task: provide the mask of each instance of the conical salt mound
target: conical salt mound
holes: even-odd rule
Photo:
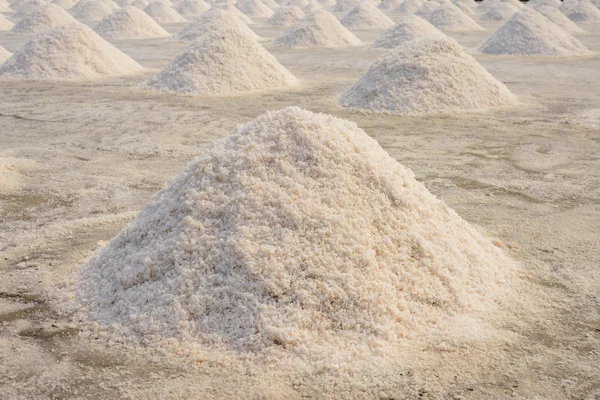
[[[62,8],[54,4],[47,4],[47,5],[33,12],[16,24],[11,30],[11,32],[21,34],[39,33],[57,26],[71,24],[80,23],[75,19]]]
[[[13,54],[4,48],[5,47],[0,46],[0,64],[2,63],[11,57]]]
[[[434,1],[427,1],[414,12],[414,15],[425,18],[428,18],[431,14],[432,12],[436,10],[440,7],[440,3],[438,3]]]
[[[459,9],[464,13],[469,16],[471,16],[475,15],[475,12],[469,7],[465,5],[461,2],[456,2],[458,3],[452,3],[453,5]]]
[[[471,0],[452,0],[452,4],[454,4],[462,10],[464,8],[459,7],[459,5],[466,7],[473,11],[477,4],[475,1]]]
[[[174,36],[174,40],[187,41],[193,41],[210,32],[226,29],[235,29],[240,31],[248,37],[255,39],[260,38],[252,30],[235,15],[225,10],[216,8],[218,9],[212,9],[206,12],[194,22],[186,26]]]
[[[297,352],[314,361],[322,355],[316,348],[324,345],[341,355],[367,343],[392,343],[436,332],[440,336],[453,321],[477,318],[494,311],[507,291],[516,266],[509,258],[415,179],[414,173],[389,156],[380,145],[353,122],[292,107],[268,112],[245,125],[241,125],[188,165],[173,181],[163,188],[121,233],[79,269],[76,297],[91,320],[103,326],[118,324],[131,340],[158,346],[173,339],[250,354],[273,350]]]
[[[135,74],[143,71],[142,67],[128,56],[103,39],[88,27],[80,23],[75,23],[54,28],[34,37],[28,42],[10,59],[0,66],[0,79],[9,79],[47,81],[64,81],[87,80],[116,76]]]
[[[13,23],[1,14],[0,15],[0,31],[7,31],[13,28],[14,27],[14,23]]]
[[[446,4],[439,7],[439,8],[432,12],[428,19],[429,22],[437,28],[443,31],[454,32],[468,32],[472,31],[483,30],[475,21],[452,4]]]
[[[165,30],[147,14],[140,9],[129,6],[115,11],[106,17],[97,24],[94,30],[104,38],[113,39],[137,39],[161,37],[167,37],[171,35]]]
[[[382,12],[372,3],[368,1],[364,1],[357,6],[344,16],[340,21],[342,25],[350,29],[362,29],[366,30],[373,29],[386,29],[394,25],[394,22]]]
[[[390,11],[401,5],[404,0],[382,0],[377,7],[382,10],[386,11]]]
[[[263,4],[261,0],[239,0],[237,4],[237,8],[243,13],[248,16],[252,18],[268,18],[272,16],[274,12],[270,8]]]
[[[398,114],[446,112],[460,110],[471,110],[509,104],[513,101],[513,97],[506,87],[489,74],[474,58],[467,54],[453,39],[436,39],[426,37],[403,43],[391,50],[375,62],[364,76],[342,95],[340,102],[341,106],[380,112],[389,112]]]
[[[229,12],[233,14],[243,22],[246,24],[253,24],[253,21],[248,16],[243,13],[236,7],[233,4],[229,3],[213,3],[212,8],[212,9],[216,9],[216,8],[224,10]]]
[[[586,55],[590,52],[576,39],[542,15],[530,8],[526,8],[517,13],[495,31],[479,48],[482,53],[493,54],[536,56],[565,56]]]
[[[535,10],[547,18],[552,22],[564,29],[567,32],[571,34],[578,34],[586,32],[572,21],[556,8],[551,6],[541,5],[543,6],[536,7]]]
[[[75,6],[76,5],[76,1],[74,0],[54,0],[52,3],[59,6],[64,9],[67,10],[68,10]]]
[[[14,16],[16,18],[23,18],[29,15],[33,12],[44,7],[49,3],[45,0],[29,0],[18,9]]]
[[[102,2],[98,0],[84,1],[80,0],[74,7],[70,9],[70,13],[79,21],[91,21],[89,22],[99,21],[111,14],[113,11],[109,6]]]
[[[513,6],[509,3],[499,2],[491,8],[485,13],[480,17],[480,20],[485,21],[502,21],[506,20],[516,13],[519,10]]]
[[[148,0],[135,0],[129,5],[135,7],[142,10],[150,4],[150,1]]]
[[[335,12],[348,12],[354,8],[362,2],[362,0],[337,0],[336,4],[333,9],[332,11]]]
[[[254,39],[250,38],[238,30],[232,29],[211,32],[202,36],[183,53],[176,57],[174,61],[159,73],[147,80],[146,87],[154,90],[206,95],[222,95],[292,86],[297,84],[297,79]]]
[[[420,0],[404,0],[401,4],[392,10],[392,13],[397,14],[412,14],[418,11],[419,9],[423,4]]]
[[[600,10],[590,2],[586,0],[582,0],[576,1],[577,0],[569,2],[565,1],[559,10],[568,17],[571,21],[580,22],[600,22]]]
[[[411,15],[403,18],[393,27],[389,29],[377,38],[375,40],[370,46],[370,48],[375,49],[379,48],[386,49],[390,49],[408,41],[426,37],[445,39],[449,39],[446,35],[425,20],[417,16]]]
[[[268,25],[274,26],[278,26],[287,27],[291,26],[299,20],[303,18],[305,15],[298,7],[294,6],[283,6],[276,9],[273,15],[267,22]]]
[[[306,16],[273,40],[273,46],[298,48],[307,47],[320,47],[329,48],[355,46],[363,44],[356,36],[349,31],[330,13],[324,10],[319,10],[313,14]]]
[[[312,0],[314,1],[310,4],[306,6],[301,9],[305,15],[311,14],[319,10],[324,9],[322,8],[324,7],[314,0]]]
[[[172,8],[165,3],[161,1],[154,1],[148,5],[148,6],[142,10],[147,14],[153,19],[160,24],[178,23],[187,22],[185,18],[180,15]]]
[[[177,7],[177,12],[181,15],[187,18],[193,17],[197,17],[209,10],[211,6],[203,0],[183,0]]]

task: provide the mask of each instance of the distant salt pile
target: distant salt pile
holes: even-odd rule
[[[67,10],[72,9],[70,8],[74,7],[77,2],[74,0],[54,0],[52,3],[59,6],[64,9]]]
[[[245,24],[235,15],[228,11],[216,8],[208,11],[192,23],[184,27],[184,28],[174,35],[174,40],[187,41],[193,41],[210,32],[226,29],[234,29],[240,31],[248,37],[254,39],[260,38]]]
[[[205,12],[209,10],[211,6],[203,0],[184,0],[178,5],[176,9],[179,14],[187,18],[196,17],[200,16]]]
[[[500,2],[506,3],[512,5],[512,6],[518,8],[516,9],[521,9],[525,7],[521,2],[520,0],[500,0]]]
[[[335,0],[317,0],[320,5],[324,7],[331,8],[335,6],[336,2]]]
[[[297,85],[297,79],[288,71],[266,50],[254,39],[235,29],[213,31],[202,36],[183,53],[176,57],[174,61],[159,73],[150,78],[145,85],[148,89],[203,95],[225,95],[244,92],[271,89]]]
[[[502,21],[506,20],[516,13],[518,9],[508,3],[499,2],[485,13],[480,17],[480,20],[485,21]]]
[[[48,5],[48,2],[45,0],[29,0],[19,8],[16,12],[14,16],[16,18],[23,18],[29,15],[33,12]]]
[[[493,54],[536,56],[566,56],[585,55],[589,54],[587,48],[564,30],[531,8],[525,8],[517,13],[495,31],[479,48],[482,53]]]
[[[363,44],[355,35],[348,30],[330,13],[324,10],[320,10],[315,13],[307,16],[297,22],[273,41],[273,45],[279,47],[290,47],[294,48],[311,47],[318,47],[329,48],[355,46]]]
[[[569,2],[565,1],[559,10],[568,17],[571,21],[578,22],[600,22],[600,10],[595,5],[590,2],[586,0],[576,0]]]
[[[514,98],[507,88],[488,73],[474,58],[469,55],[453,40],[426,37],[403,43],[389,51],[375,62],[364,76],[341,96],[340,104],[345,107],[381,112],[389,112],[397,114],[446,112],[461,110],[471,110],[509,104]]]
[[[129,75],[141,72],[143,68],[128,56],[106,41],[86,26],[80,23],[60,26],[35,36],[20,49],[13,57],[0,66],[0,79],[8,79],[46,81],[63,81],[90,80],[114,76]]]
[[[444,31],[453,32],[465,32],[483,30],[483,28],[477,24],[474,20],[464,13],[458,8],[452,4],[446,4],[441,6],[430,14],[428,21],[437,28]]]
[[[239,0],[236,6],[243,13],[248,16],[252,18],[268,18],[272,16],[274,12],[268,7],[260,0]]]
[[[436,10],[440,7],[440,3],[439,3],[432,1],[427,1],[422,5],[418,8],[416,12],[414,12],[414,15],[419,16],[424,18],[428,18],[430,16],[432,12]]]
[[[563,3],[562,2],[561,0],[529,0],[526,5],[536,8],[543,5],[557,8],[557,9],[561,7]]]
[[[543,6],[536,7],[535,10],[546,17],[552,22],[564,29],[567,33],[574,34],[584,33],[585,31],[572,21],[568,18],[561,12],[557,9],[551,6],[541,5]]]
[[[335,12],[348,12],[354,8],[361,3],[362,0],[337,0],[336,4],[333,9],[332,11]],[[366,0],[364,1],[368,1],[370,0]]]
[[[16,24],[11,30],[12,33],[27,34],[39,33],[57,26],[77,23],[79,22],[75,19],[62,8],[54,4],[47,4],[47,5],[33,12]]]
[[[272,9],[275,9],[279,7],[279,4],[273,0],[261,0],[263,4],[264,4],[268,7]]]
[[[313,0],[312,3],[306,6],[301,9],[305,15],[311,14],[323,8],[324,7],[317,2]]]
[[[463,6],[467,7],[472,10],[473,10],[476,8],[477,4],[474,0],[452,0],[452,3],[458,6],[459,4]]]
[[[14,27],[14,23],[13,23],[1,14],[0,15],[0,31],[7,31],[13,28]]]
[[[216,8],[228,11],[228,12],[232,13],[242,21],[243,23],[248,24],[253,24],[253,21],[236,7],[233,4],[229,3],[213,3],[212,8],[214,9]]]
[[[0,46],[0,63],[2,63],[11,57],[13,54],[4,48],[5,47]]]
[[[167,37],[171,35],[165,30],[147,14],[140,9],[129,6],[115,11],[106,17],[97,24],[94,30],[103,37],[109,39],[137,39],[163,37]]]
[[[305,15],[298,7],[294,6],[283,6],[276,9],[272,17],[267,21],[267,25],[287,27],[291,26],[299,20],[303,18]]]
[[[153,19],[160,24],[164,24],[177,23],[187,22],[186,19],[179,14],[172,8],[165,3],[161,1],[152,1],[147,7],[142,10]]]
[[[458,3],[450,3],[459,9],[465,14],[469,16],[471,16],[475,15],[475,11],[474,11],[469,7],[460,2],[456,2]]]
[[[418,11],[419,9],[423,4],[421,0],[404,0],[401,4],[392,10],[392,13],[399,14],[412,14]]]
[[[288,1],[284,1],[284,4],[288,6],[295,6],[301,9],[311,4],[312,3],[308,0],[286,0]]]
[[[411,15],[403,18],[393,27],[389,29],[377,38],[375,40],[369,47],[373,49],[391,49],[405,42],[425,37],[444,39],[448,38],[446,35],[432,25],[427,21],[417,16]]]
[[[129,5],[135,7],[142,10],[150,4],[150,1],[148,0],[135,0]]]
[[[377,8],[374,4],[369,1],[364,1],[357,6],[345,15],[340,21],[342,25],[350,29],[362,29],[366,30],[373,29],[386,29],[394,25],[393,21]]]
[[[500,1],[498,0],[484,0],[480,2],[476,8],[476,11],[480,13],[484,13],[495,7],[496,5],[500,3]]]
[[[385,0],[381,2],[380,3],[377,7],[382,10],[386,11],[390,11],[402,4],[403,0]]]
[[[109,6],[112,10],[116,10],[120,8],[122,8],[114,2],[115,1],[109,0],[98,0]],[[166,0],[161,0],[164,1],[168,1]],[[87,0],[89,1],[91,0]]]
[[[98,0],[84,1],[86,0],[80,0],[74,7],[69,10],[72,15],[79,21],[99,21],[111,14],[113,11],[109,6],[102,2]]]

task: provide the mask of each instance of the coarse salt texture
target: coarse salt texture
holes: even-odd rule
[[[593,4],[587,0],[574,0],[572,1],[564,1],[561,7],[560,11],[564,14],[571,20],[577,22],[600,22],[600,10]]]
[[[211,6],[206,2],[202,0],[184,0],[178,5],[176,9],[179,14],[187,18],[193,17],[197,17],[201,15],[205,12],[209,10]]]
[[[338,0],[337,1],[332,11],[335,12],[348,12],[354,8],[362,2],[363,0]],[[364,0],[365,1],[370,1],[368,0]]]
[[[274,14],[273,10],[265,5],[261,0],[239,0],[236,6],[241,12],[248,16],[252,18],[268,18]]]
[[[578,34],[586,32],[575,23],[568,18],[559,10],[552,6],[542,5],[543,6],[536,7],[535,10],[546,17],[552,22],[564,29],[567,32],[571,34]]]
[[[132,340],[151,345],[171,340],[192,341],[211,347],[222,346],[237,353],[260,354],[274,348],[304,354],[308,358],[321,356],[313,349],[322,344],[337,343],[328,347],[337,353],[378,341],[394,343],[439,329],[447,321],[467,315],[487,314],[496,310],[511,280],[514,264],[494,245],[415,179],[414,173],[386,153],[378,143],[352,122],[292,107],[268,112],[244,125],[238,125],[230,134],[196,159],[156,195],[129,225],[79,270],[76,298],[89,318],[103,326],[117,325]]]
[[[385,11],[390,11],[402,4],[403,0],[384,0],[380,2],[377,7],[382,10]]]
[[[419,10],[419,8],[424,4],[419,0],[404,0],[401,4],[392,10],[392,13],[397,14],[412,14]]]
[[[115,11],[100,21],[96,26],[94,30],[103,37],[109,39],[137,39],[163,37],[167,37],[171,35],[148,15],[143,11],[135,7],[129,6]]]
[[[13,54],[4,48],[5,47],[0,46],[0,64],[2,63],[11,57]]]
[[[153,1],[147,6],[142,10],[158,23],[161,24],[178,23],[187,22],[187,20],[176,11],[165,3],[161,1]]]
[[[32,12],[16,24],[10,31],[14,33],[25,34],[39,33],[57,26],[80,23],[61,7],[54,4],[46,4],[46,5]]]
[[[69,11],[77,20],[82,21],[88,21],[92,22],[99,21],[111,14],[113,11],[109,6],[102,2],[98,0],[91,0],[89,1],[81,0],[73,7]]]
[[[23,18],[29,15],[33,12],[49,4],[46,0],[30,0],[25,3],[18,9],[14,15],[15,18]]]
[[[258,39],[259,37],[243,22],[234,14],[225,10],[216,8],[209,10],[196,20],[183,28],[173,36],[173,40],[186,41],[193,41],[206,34],[216,30],[235,29],[240,31],[250,38]]]
[[[476,22],[453,4],[444,4],[430,14],[428,18],[428,21],[437,28],[443,31],[454,32],[466,32],[482,30],[484,29],[476,23]]]
[[[511,4],[502,2],[498,2],[498,3],[489,9],[488,11],[481,15],[480,20],[485,21],[505,21],[513,15],[519,10]]]
[[[384,49],[390,49],[408,41],[420,38],[427,37],[445,39],[449,38],[445,34],[432,25],[427,21],[417,16],[412,15],[404,17],[394,26],[386,31],[374,40],[370,47],[370,48],[375,49],[379,48]]]
[[[4,16],[1,13],[0,16],[0,31],[7,31],[11,29],[16,25]]]
[[[301,9],[295,6],[281,6],[275,10],[273,16],[267,21],[267,25],[287,27],[291,26],[299,20],[305,16]]]
[[[350,29],[362,29],[366,30],[373,29],[386,29],[394,25],[394,22],[381,11],[372,3],[368,1],[364,1],[357,6],[345,15],[340,21],[342,25]]]
[[[414,12],[414,15],[419,16],[424,18],[428,18],[430,14],[441,6],[440,3],[438,3],[434,1],[427,1]]]

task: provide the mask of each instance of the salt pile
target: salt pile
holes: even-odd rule
[[[483,13],[487,12],[501,2],[498,0],[484,0],[480,2],[476,8],[477,13],[478,12]]]
[[[150,4],[150,1],[148,0],[136,0],[129,4],[132,6],[142,10]]]
[[[345,107],[381,112],[389,112],[397,114],[446,112],[460,110],[469,110],[504,105],[513,102],[513,96],[504,85],[489,74],[474,58],[469,55],[453,40],[426,37],[403,43],[389,51],[375,62],[363,77],[341,96],[340,104]]]
[[[343,26],[352,29],[386,29],[394,25],[394,22],[382,12],[372,3],[368,1],[363,1],[343,17],[340,21]]]
[[[362,0],[337,0],[336,4],[332,11],[335,12],[348,12],[354,8],[361,3]]]
[[[18,9],[14,16],[16,18],[23,18],[29,15],[33,12],[47,5],[49,3],[45,0],[29,0]]]
[[[231,13],[232,13],[244,23],[247,24],[253,24],[253,22],[250,18],[240,11],[240,10],[230,3],[213,3],[212,8],[214,9],[218,8],[219,9],[225,10]]]
[[[7,12],[11,12],[13,11],[10,7],[9,3],[4,0],[0,0],[0,12],[3,13]]]
[[[323,7],[331,8],[335,6],[336,2],[335,0],[317,0],[319,4]]]
[[[475,15],[475,12],[469,7],[460,2],[456,2],[458,3],[450,3],[459,9],[465,14],[469,16]]]
[[[439,8],[432,12],[428,19],[429,22],[437,28],[444,31],[455,32],[465,32],[483,30],[475,21],[452,4],[446,4],[439,7]]]
[[[4,48],[5,47],[0,46],[0,63],[2,63],[11,57],[13,54]]]
[[[377,7],[382,10],[392,10],[402,4],[403,0],[383,0]]]
[[[174,40],[187,41],[193,41],[199,38],[209,32],[226,29],[234,29],[240,31],[248,37],[254,39],[260,38],[245,24],[233,14],[225,10],[220,9],[212,9],[205,13],[194,22],[186,26],[174,36]]]
[[[102,2],[98,0],[84,1],[80,0],[74,7],[70,9],[70,13],[79,21],[99,21],[111,14],[112,10],[109,6]]]
[[[560,9],[560,11],[568,17],[571,21],[580,22],[600,22],[600,10],[590,2],[586,0],[579,0],[581,1],[564,2]]]
[[[35,11],[17,23],[11,30],[12,33],[25,34],[39,33],[57,26],[71,24],[80,23],[59,6],[51,3]]]
[[[485,21],[503,21],[509,18],[519,10],[508,3],[503,2],[499,2],[480,17],[480,20]]]
[[[167,37],[171,35],[165,30],[146,13],[132,6],[129,6],[115,11],[106,17],[97,24],[94,30],[103,37],[109,39],[136,39],[162,37]]]
[[[263,4],[261,0],[239,0],[237,4],[237,8],[243,13],[248,16],[252,18],[268,18],[272,16],[274,12],[270,8]]]
[[[128,56],[103,39],[86,26],[80,23],[64,25],[49,30],[34,37],[28,42],[10,59],[0,66],[0,79],[32,80],[41,81],[67,81],[96,79],[113,76],[129,75],[143,71],[142,67]]]
[[[536,7],[535,10],[546,17],[552,22],[564,29],[567,33],[574,34],[584,33],[585,31],[572,21],[568,18],[561,12],[557,9],[551,6],[541,5],[543,6]]]
[[[226,348],[246,356],[290,352],[315,361],[323,356],[319,348],[335,349],[335,363],[349,352],[361,353],[360,348],[381,347],[434,332],[446,336],[445,326],[458,319],[494,312],[507,289],[515,266],[509,258],[415,179],[413,172],[388,155],[376,141],[350,121],[293,107],[268,112],[245,125],[241,125],[188,165],[174,180],[164,187],[120,234],[79,269],[76,298],[89,318],[102,326],[114,325],[131,340],[159,347],[174,339],[183,344],[192,342],[216,350]]]
[[[305,15],[298,7],[294,6],[283,6],[276,9],[272,17],[267,21],[267,25],[276,26],[281,26],[286,27],[291,26],[299,20],[303,18]]]
[[[183,53],[176,57],[174,61],[159,73],[150,78],[146,84],[146,88],[162,91],[168,91],[204,95],[222,95],[292,86],[297,84],[297,79],[288,71],[266,50],[254,39],[235,29],[213,31],[202,36]]]
[[[517,8],[517,9],[521,9],[525,7],[521,2],[520,0],[500,0],[500,2],[506,3],[511,5]]]
[[[64,9],[67,10],[68,10],[75,6],[76,2],[75,0],[54,0],[52,3],[59,6]]]
[[[0,31],[7,31],[13,28],[14,27],[14,23],[13,23],[1,14],[0,15]]]
[[[427,1],[414,12],[414,15],[419,16],[424,18],[428,18],[431,13],[436,10],[440,7],[440,4],[434,1]]]
[[[419,8],[424,4],[419,0],[404,0],[401,4],[392,10],[392,13],[407,14],[412,14],[419,10]]]
[[[311,14],[323,8],[318,2],[314,1],[312,3],[306,6],[301,9],[305,15]]]
[[[403,18],[393,27],[389,29],[377,38],[375,40],[369,47],[373,49],[381,48],[386,49],[391,49],[405,42],[425,37],[447,39],[447,36],[427,21],[417,16],[411,15]]]
[[[153,19],[160,24],[178,23],[187,22],[185,18],[180,15],[172,8],[165,3],[161,1],[152,1],[147,7],[142,10]]]
[[[122,8],[113,1],[111,0],[98,0],[100,1],[107,5],[107,6],[113,10],[118,10],[116,9]],[[89,1],[91,0],[87,0],[85,1]],[[164,1],[166,0],[161,0]]]
[[[301,9],[311,4],[309,0],[287,0],[289,1],[285,2],[285,5],[290,6],[295,6]]]
[[[479,48],[482,53],[495,54],[537,56],[572,56],[589,54],[587,48],[564,30],[531,8],[526,8],[517,13],[495,31]]]
[[[184,0],[178,5],[176,9],[179,14],[185,17],[197,17],[209,10],[211,5],[202,0]]]
[[[317,47],[332,48],[339,47],[358,46],[363,43],[340,23],[335,16],[324,10],[320,10],[312,14],[307,16],[297,22],[291,27],[273,40],[273,46],[298,48],[307,47]]]
[[[279,4],[273,0],[261,0],[263,4],[264,4],[268,7],[272,9],[278,8],[279,6]]]
[[[554,7],[558,9],[563,4],[561,0],[529,0],[526,5],[536,8],[543,5]]]

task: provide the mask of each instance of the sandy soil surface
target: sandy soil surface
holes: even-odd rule
[[[487,112],[411,117],[374,115],[345,110],[336,105],[336,98],[358,78],[381,53],[361,48],[338,50],[286,50],[264,45],[303,82],[297,89],[226,98],[187,97],[152,94],[138,88],[145,78],[171,61],[186,45],[165,40],[113,42],[149,70],[146,76],[82,84],[0,83],[0,163],[10,165],[10,183],[0,197],[0,399],[38,398],[263,399],[335,398],[398,399],[600,399],[600,127],[598,123],[600,100],[600,26],[581,25],[590,32],[578,38],[595,53],[590,57],[564,59],[474,56],[520,99],[519,106]],[[266,364],[204,362],[193,366],[174,356],[107,341],[102,331],[88,337],[76,323],[64,317],[57,302],[64,286],[71,284],[78,265],[129,222],[150,197],[214,140],[227,134],[238,123],[249,121],[265,111],[291,105],[354,120],[400,162],[411,168],[425,185],[489,237],[501,240],[508,254],[522,264],[517,300],[507,316],[496,323],[504,339],[448,351],[432,348],[408,348],[403,360],[380,359],[352,373],[330,370],[298,370]],[[453,36],[472,53],[498,24],[484,24],[487,31]],[[14,52],[28,38],[2,33],[0,44]],[[281,31],[259,23],[252,28],[264,38],[272,38]],[[356,32],[367,43],[382,32]],[[168,26],[172,33],[181,26]]]

